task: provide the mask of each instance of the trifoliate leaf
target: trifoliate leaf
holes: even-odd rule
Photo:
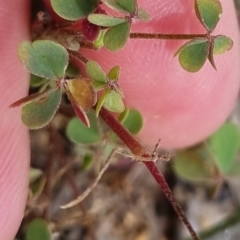
[[[76,20],[81,19],[85,17],[89,14],[93,12],[96,8],[98,3],[98,0],[66,0],[51,0],[51,4],[55,12],[60,16],[65,19],[70,20]]]
[[[195,39],[185,44],[179,49],[175,55],[179,54],[179,61],[181,66],[187,71],[192,72],[196,72],[200,70],[206,61],[209,51],[209,44],[207,40],[205,39]]]
[[[86,71],[88,75],[91,79],[101,83],[107,83],[106,75],[102,68],[101,67],[97,62],[93,61],[92,62],[91,60],[86,63]]]
[[[113,90],[107,95],[107,96],[103,104],[104,107],[110,111],[117,113],[120,113],[124,111],[125,107],[124,103],[123,102],[122,98],[118,93]]]
[[[119,18],[111,16],[104,14],[90,14],[88,17],[88,21],[93,24],[104,27],[110,27],[118,25],[122,23],[128,22],[127,21],[127,20],[123,18]]]
[[[120,73],[120,67],[118,66],[116,66],[111,69],[110,70],[108,74],[107,73],[107,77],[111,80],[118,80]]]
[[[126,44],[129,36],[131,23],[127,22],[118,25],[111,28],[105,33],[103,41],[106,48],[111,51],[117,51],[123,48]]]
[[[61,101],[61,97],[62,95],[61,91],[57,90],[55,90],[45,97],[32,102],[26,105],[22,108],[22,119],[23,123],[31,129],[36,129],[41,128],[45,126],[51,121],[55,114],[58,108]]]
[[[195,0],[195,8],[196,14],[203,25],[208,31],[213,31],[218,23],[222,13],[222,8],[221,4],[219,0]]]
[[[88,117],[90,121],[90,127],[88,128],[77,118],[73,118],[69,123],[67,127],[67,135],[72,141],[76,143],[87,144],[91,144],[99,142],[101,140],[101,136],[98,125],[97,120],[95,114],[91,112],[91,113],[88,114]]]
[[[240,148],[240,131],[239,127],[231,123],[225,123],[221,128],[210,137],[208,144],[209,149],[211,150],[214,157],[213,158],[216,162],[219,167],[221,172],[225,173],[229,170],[235,159],[238,152],[239,152]]]
[[[134,13],[136,6],[136,0],[115,0],[116,3],[122,8],[129,13]]]
[[[22,62],[27,69],[33,74],[47,79],[56,80],[64,77],[65,73],[69,60],[69,58],[67,50],[59,44],[52,41],[46,40],[37,40],[32,43],[27,41],[22,42],[19,47],[18,52],[19,57]]]
[[[88,79],[84,78],[79,78],[81,79],[72,79],[67,81],[67,85],[69,93],[68,94],[70,93],[76,104],[81,107],[84,111],[88,111],[96,102],[96,93],[93,88],[93,87]]]
[[[27,225],[26,236],[26,240],[53,240],[50,228],[45,220],[38,218],[37,218],[33,220]]]
[[[217,35],[215,39],[214,37],[214,44],[213,53],[216,54],[220,54],[224,53],[228,51],[232,48],[233,44],[233,42],[231,38],[221,35],[218,36]]]

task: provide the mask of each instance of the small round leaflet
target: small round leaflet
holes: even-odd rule
[[[182,67],[187,71],[192,72],[196,72],[200,70],[206,61],[207,58],[209,53],[209,45],[208,40],[204,39],[196,39],[198,40],[193,40],[187,43],[181,47],[175,55],[179,54],[179,61]]]
[[[34,102],[34,100],[26,105],[22,108],[22,119],[23,123],[31,129],[36,129],[41,128],[45,126],[51,121],[55,114],[58,108],[61,101],[61,97],[62,95],[61,91],[57,90],[53,91],[43,98],[35,100]]]
[[[26,236],[26,240],[52,240],[52,235],[49,227],[47,222],[43,219],[37,218],[33,220],[27,225]]]
[[[90,126],[89,128],[85,125],[76,117],[71,120],[68,125],[67,128],[66,133],[67,131],[67,136],[74,142],[84,144],[93,144],[99,142],[101,139],[101,137],[97,122],[97,120],[94,113],[92,112],[91,111],[88,115],[88,117],[90,122]]]
[[[47,79],[56,80],[64,77],[65,73],[69,60],[68,52],[64,47],[59,44],[52,41],[46,40],[37,40],[32,43],[28,41],[22,42],[19,47],[18,52],[19,57],[24,66],[33,74]]]
[[[104,46],[109,50],[115,52],[113,51],[117,51],[123,48],[126,44],[129,37],[130,29],[131,24],[128,22],[127,22],[114,26],[107,31],[104,36],[103,43],[104,41]]]
[[[195,0],[195,8],[196,14],[198,17],[200,21],[206,29],[206,30],[210,31],[210,32],[214,30],[220,19],[222,12],[222,8],[221,4],[219,0]]]
[[[99,0],[77,0],[79,1],[73,0],[51,0],[51,4],[55,12],[60,16],[65,19],[70,20],[78,20],[83,18],[94,11],[97,5],[98,1]]]
[[[230,50],[231,50],[232,46],[233,46],[233,42],[230,38],[223,35],[219,35],[214,38],[214,44],[213,53],[216,54],[222,54]]]

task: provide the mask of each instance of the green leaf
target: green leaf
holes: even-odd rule
[[[111,80],[118,80],[119,79],[120,71],[120,67],[118,66],[116,66],[111,69],[110,70],[108,74],[107,73],[107,77]]]
[[[240,162],[238,158],[237,160],[235,160],[229,169],[224,173],[225,177],[234,178],[239,178],[240,176]]]
[[[39,197],[43,191],[44,188],[46,183],[46,178],[44,175],[38,178],[33,182],[31,182],[29,187],[31,192],[32,198],[36,198],[35,199]]]
[[[122,98],[117,92],[113,90],[113,91],[110,92],[107,96],[103,104],[104,107],[110,111],[117,113],[120,113],[124,111],[125,107],[124,103],[123,102]]]
[[[210,137],[208,146],[209,148],[212,152],[215,160],[219,168],[222,173],[226,173],[230,168],[234,161],[238,152],[240,149],[240,129],[235,125],[231,123],[225,123],[221,128]]]
[[[98,1],[96,0],[51,0],[51,4],[55,12],[60,16],[65,19],[70,20],[76,20],[81,19],[85,17],[91,13],[95,11]]]
[[[83,168],[84,170],[88,170],[92,163],[94,158],[93,159],[93,155],[89,154],[86,154],[83,159]]]
[[[151,18],[150,14],[145,11],[144,9],[140,8],[138,8],[137,17],[138,18],[143,21],[150,21],[151,19]]]
[[[205,39],[196,39],[198,40],[193,40],[185,44],[179,49],[175,55],[179,54],[179,61],[182,68],[189,72],[196,72],[200,70],[206,61],[209,51],[209,45],[207,40]]]
[[[104,45],[108,50],[113,51],[117,51],[123,48],[126,44],[129,36],[131,23],[127,22],[126,22],[113,27],[110,29],[105,33],[103,41],[104,41]]]
[[[99,49],[104,46],[103,40],[104,38],[104,36],[107,30],[105,29],[102,30],[101,29],[97,38],[93,43],[94,46]]]
[[[173,162],[173,167],[177,174],[184,179],[192,181],[193,180],[209,180],[214,178],[214,172],[211,171],[214,167],[212,160],[211,162],[210,160],[211,158],[208,151],[207,150],[204,145],[201,145],[196,147],[182,151],[178,152]]]
[[[122,12],[126,14],[128,14],[128,11],[125,10],[113,0],[101,0],[105,5],[112,9],[116,11]]]
[[[93,61],[92,62],[91,60],[86,63],[86,71],[88,75],[91,79],[105,84],[106,83],[107,83],[106,75],[102,68],[101,67],[97,62]]]
[[[77,118],[76,117],[71,120],[68,125],[67,128],[66,133],[67,131],[67,135],[73,142],[77,143],[86,144],[93,144],[99,142],[101,139],[101,135],[98,126],[97,120],[95,114],[92,112],[91,111],[88,115],[88,117],[90,121],[90,126],[89,128],[87,127]]]
[[[213,31],[218,23],[220,19],[222,12],[222,8],[221,4],[219,0],[195,0],[195,8],[196,14],[203,25],[208,31]]]
[[[231,50],[232,46],[233,46],[233,42],[231,38],[221,35],[218,36],[217,35],[215,39],[214,37],[214,44],[213,53],[216,54],[221,54],[226,52],[230,50]]]
[[[23,123],[31,129],[37,129],[45,126],[51,121],[55,114],[58,108],[61,101],[61,97],[62,93],[58,90],[52,92],[47,96],[41,99],[39,99],[30,103],[26,105],[22,108],[22,119]]]
[[[118,119],[119,122],[123,123],[126,119],[130,111],[130,109],[129,108],[125,108],[125,110],[121,113],[119,114]]]
[[[43,174],[42,170],[36,169],[31,167],[29,171],[29,181],[30,183],[33,182]]]
[[[104,14],[90,14],[88,17],[88,21],[98,26],[106,27],[110,27],[118,25],[122,23],[128,22],[127,21],[127,20],[123,18],[119,18],[111,16]]]
[[[133,134],[135,134],[139,133],[143,126],[143,118],[140,112],[134,109],[130,109],[126,118],[123,122],[124,127],[125,127]]]
[[[97,103],[96,110],[96,116],[98,117],[100,111],[107,97],[110,93],[111,91],[110,89],[106,89],[104,93],[99,99]]]
[[[33,74],[47,79],[56,80],[64,77],[65,73],[69,60],[69,58],[67,50],[59,44],[52,41],[46,40],[37,40],[32,43],[27,41],[22,42],[19,47],[18,52],[19,57],[22,62],[27,69]]]
[[[71,64],[69,64],[66,70],[66,71],[65,75],[70,78],[76,78],[80,76],[81,75],[79,69],[73,65]]]
[[[130,13],[134,13],[136,6],[136,0],[115,0],[116,3],[122,8],[126,11]]]
[[[30,79],[30,85],[31,87],[35,87],[36,88],[41,86],[48,81],[47,79],[31,74]]]
[[[38,218],[37,218],[33,220],[27,225],[26,236],[26,240],[50,240],[54,239],[52,237],[51,231],[49,227],[47,222],[45,220]]]

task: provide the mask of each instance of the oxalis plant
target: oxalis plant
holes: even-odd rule
[[[231,49],[233,44],[232,40],[224,35],[214,35],[214,30],[220,19],[222,12],[221,2],[217,0],[195,0],[194,5],[196,16],[206,31],[202,34],[171,34],[131,32],[131,27],[135,21],[149,21],[151,17],[146,11],[139,6],[136,0],[84,0],[80,1],[72,0],[51,0],[52,9],[65,21],[57,22],[43,13],[38,13],[38,20],[33,24],[32,33],[32,41],[25,41],[20,44],[18,54],[22,63],[32,75],[31,84],[39,87],[39,92],[21,99],[12,104],[11,107],[22,106],[22,122],[31,129],[37,129],[47,126],[57,112],[64,94],[66,94],[78,118],[74,118],[67,127],[67,133],[70,139],[87,144],[91,144],[102,140],[98,125],[103,123],[98,120],[99,116],[107,125],[103,127],[109,133],[110,128],[116,135],[110,134],[111,141],[118,143],[118,147],[114,147],[93,184],[76,199],[61,208],[71,208],[86,198],[99,181],[102,175],[107,168],[114,154],[119,153],[131,158],[145,165],[160,186],[181,220],[185,224],[193,239],[199,239],[193,228],[172,193],[164,177],[155,164],[156,160],[165,160],[169,157],[157,153],[158,142],[156,145],[154,151],[150,151],[132,136],[141,129],[142,123],[141,114],[136,110],[127,108],[124,103],[124,94],[118,81],[120,74],[121,66],[112,66],[109,72],[104,72],[100,65],[80,53],[80,48],[89,48],[97,50],[104,47],[113,52],[120,51],[130,39],[187,40],[187,42],[173,53],[173,57],[177,57],[182,68],[189,72],[198,72],[208,59],[213,68],[217,69],[214,60],[214,55],[223,53]],[[80,61],[84,66],[86,74],[82,75],[78,72],[72,70],[72,63]],[[105,11],[106,7],[112,9],[113,15]]]

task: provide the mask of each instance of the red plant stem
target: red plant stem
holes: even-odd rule
[[[130,33],[130,38],[135,39],[163,39],[168,40],[166,39],[173,40],[177,40],[175,39],[182,40],[190,40],[196,38],[208,38],[209,35],[207,34],[171,34],[153,33]]]
[[[199,240],[199,238],[196,233],[192,226],[185,215],[185,214],[182,208],[177,201],[167,183],[164,177],[160,171],[158,169],[155,163],[150,161],[148,162],[143,162],[150,172],[155,179],[161,187],[161,188],[164,193],[166,197],[171,203],[178,216],[180,219],[185,225],[189,231],[191,235],[194,240]]]
[[[101,117],[108,125],[118,136],[124,143],[130,149],[134,155],[139,156],[144,156],[149,155],[149,151],[136,140],[127,129],[124,128],[121,124],[110,112],[103,108],[102,108],[99,114]],[[179,217],[185,225],[189,231],[191,235],[194,240],[199,240],[199,239],[196,233],[187,218],[181,207],[175,198],[164,177],[160,171],[158,169],[154,161],[144,161],[143,162],[157,182],[161,188],[164,193],[166,197],[171,203],[174,209]]]

